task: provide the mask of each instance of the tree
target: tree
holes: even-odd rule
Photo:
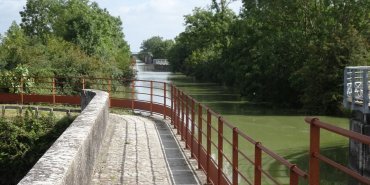
[[[33,40],[31,45],[38,46],[40,50],[44,50],[40,47],[52,44],[59,45],[52,40],[57,40],[61,42],[60,45],[63,45],[80,54],[81,51],[93,60],[92,61],[98,60],[104,63],[110,68],[105,70],[104,76],[125,77],[130,77],[134,74],[130,68],[130,53],[128,44],[124,39],[124,35],[122,31],[122,22],[120,18],[111,16],[107,10],[99,7],[97,3],[91,2],[88,0],[28,0],[24,10],[20,12],[22,19],[21,26],[25,34]],[[68,45],[64,42],[73,43],[75,46]],[[49,61],[47,59],[43,61]]]
[[[155,36],[143,41],[141,45],[141,53],[145,53],[149,52],[152,53],[154,58],[159,58],[157,59],[164,58],[168,58],[168,53],[170,49],[173,45],[174,44],[173,40],[164,40],[162,37],[158,36]]]

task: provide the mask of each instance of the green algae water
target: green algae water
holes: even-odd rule
[[[198,101],[206,105],[216,112],[220,114],[227,120],[255,140],[260,142],[269,149],[298,165],[303,170],[308,171],[309,130],[309,125],[304,122],[304,116],[314,116],[316,115],[308,115],[290,110],[290,111],[276,109],[258,105],[247,101],[237,93],[232,90],[217,84],[200,82],[179,73],[161,72],[146,71],[143,67],[144,64],[138,63],[138,67],[137,79],[144,80],[162,81],[172,83],[188,94],[193,97]],[[347,166],[348,148],[348,139],[325,131],[321,129],[321,152],[332,159]],[[263,168],[283,184],[289,184],[289,171],[284,167],[268,156],[263,155]],[[325,165],[321,165],[321,184],[347,184],[347,177],[339,172],[337,172],[330,167]],[[342,118],[326,116],[315,116],[323,121],[347,129],[349,128],[349,120],[346,118]],[[244,171],[251,182],[253,182],[253,171],[254,167],[245,160],[240,160],[239,170]],[[252,159],[254,158],[254,146],[248,142],[239,143],[239,149],[242,150]],[[231,160],[231,153],[232,149],[230,145],[224,143],[224,152]],[[230,165],[224,160],[224,171],[230,175],[232,170]],[[225,131],[224,136],[231,141],[231,132]],[[275,184],[265,177],[262,184]],[[212,148],[214,152],[212,156],[216,158],[217,154],[216,149]],[[307,181],[300,179],[300,184],[308,184]],[[239,184],[244,184],[248,183],[241,180]],[[217,137],[212,139],[217,142]]]

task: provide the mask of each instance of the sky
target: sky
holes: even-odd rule
[[[184,15],[191,14],[193,9],[196,7],[206,7],[210,4],[211,0],[93,0],[98,3],[101,8],[105,8],[109,11],[111,15],[120,17],[123,23],[123,31],[125,35],[125,39],[129,44],[132,52],[139,52],[142,41],[154,36],[160,36],[166,39],[173,39],[184,30]],[[20,24],[21,18],[19,13],[26,4],[26,0],[0,0],[0,34],[2,35],[7,31],[13,20]],[[237,0],[229,5],[235,12],[239,12],[240,7],[242,6],[241,0]]]

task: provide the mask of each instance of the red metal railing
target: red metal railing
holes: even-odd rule
[[[360,142],[364,144],[370,145],[370,137],[351,131],[334,126],[327,123],[322,122],[317,118],[312,118],[308,117],[304,119],[310,126],[310,147],[309,172],[310,176],[309,181],[310,184],[320,184],[320,161],[321,161],[335,168],[356,179],[360,182],[366,184],[370,184],[370,179],[365,177],[350,169],[320,154],[320,129],[326,130]]]
[[[221,116],[188,95],[172,84],[154,81],[136,80],[74,77],[62,78],[28,78],[18,78],[19,83],[14,83],[8,90],[17,93],[0,93],[0,103],[17,103],[21,104],[36,103],[67,104],[80,105],[80,97],[75,93],[85,88],[97,89],[107,91],[110,95],[110,106],[146,111],[152,114],[160,114],[171,119],[171,123],[177,130],[193,158],[198,160],[198,168],[204,170],[207,177],[207,182],[213,184],[252,184],[257,185],[269,183],[278,184],[288,184],[297,185],[301,179],[309,178],[309,183],[314,185],[319,184],[319,160],[327,163],[347,173],[362,182],[369,183],[367,179],[319,154],[320,128],[370,144],[369,137],[358,134],[323,123],[316,119],[306,118],[306,122],[311,124],[310,166],[309,175],[298,167],[270,150],[241,131],[226,120]],[[287,181],[281,182],[270,173],[263,164],[263,160],[270,158],[285,167],[288,172]],[[250,150],[246,149],[247,144],[254,148]],[[252,169],[247,170],[244,166],[248,166]],[[25,82],[32,81],[31,86]]]

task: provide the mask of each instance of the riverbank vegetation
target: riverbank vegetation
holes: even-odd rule
[[[129,78],[133,77],[133,72],[130,67],[130,53],[128,44],[124,39],[124,34],[122,31],[122,22],[119,17],[112,17],[107,10],[99,7],[97,3],[91,2],[88,0],[70,0],[66,1],[52,0],[28,0],[24,9],[20,13],[22,20],[20,24],[14,22],[5,34],[0,39],[0,74],[7,76],[17,75],[19,71],[25,71],[33,76],[53,76],[61,80],[66,79],[63,77],[73,76],[118,77]]]
[[[0,136],[1,140],[0,147],[0,184],[17,184],[20,179],[21,179],[46,151],[63,132],[70,124],[74,120],[75,116],[64,116],[65,114],[42,113],[37,116],[31,109],[27,109],[23,114],[16,114],[7,113],[4,117],[0,117]]]
[[[250,100],[258,102],[268,102],[275,106],[308,110],[317,113],[337,115],[343,112],[342,105],[343,70],[345,66],[366,65],[370,64],[370,4],[365,1],[308,1],[304,0],[294,1],[279,0],[273,1],[250,1],[244,0],[239,16],[229,9],[227,0],[212,0],[210,8],[196,8],[191,15],[185,15],[185,31],[179,34],[167,55],[174,71],[178,71],[202,80],[217,82],[236,88],[244,96]]]

